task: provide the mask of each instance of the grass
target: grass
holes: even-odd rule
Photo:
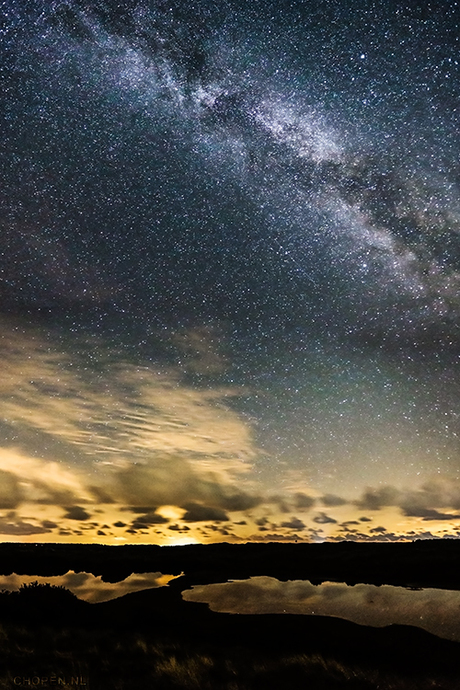
[[[0,627],[0,690],[15,688],[14,678],[48,678],[56,675],[68,681],[60,688],[75,688],[69,681],[73,677],[84,678],[88,690],[195,690],[361,690],[458,690],[459,680],[425,675],[418,677],[396,676],[383,669],[362,667],[316,653],[312,654],[267,653],[234,644],[223,648],[217,644],[179,644],[171,640],[159,640],[156,635],[98,630],[39,627],[34,629],[12,624]],[[39,687],[51,687],[44,683]]]
[[[33,583],[22,588],[19,593],[0,595],[0,686],[0,690],[18,687],[58,687],[62,690],[84,686],[70,683],[75,677],[85,682],[85,690],[459,690],[460,680],[450,676],[443,670],[417,672],[412,664],[409,670],[397,671],[381,657],[376,661],[366,663],[362,654],[355,656],[308,649],[308,643],[296,645],[296,651],[289,649],[290,645],[265,647],[250,641],[243,644],[237,637],[202,637],[198,627],[194,636],[179,636],[155,626],[153,616],[151,628],[125,628],[118,626],[80,624],[69,615],[66,624],[50,613],[61,605],[64,611],[73,611],[73,596],[65,590]],[[64,679],[60,685],[49,683],[51,677]],[[24,611],[35,614],[24,618]],[[51,607],[49,616],[46,607]]]

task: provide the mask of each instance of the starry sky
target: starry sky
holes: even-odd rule
[[[170,544],[253,541],[393,540],[460,536],[460,141],[460,9],[457,2],[307,1],[115,0],[3,0],[0,51],[1,108],[0,387],[0,540],[24,541]]]

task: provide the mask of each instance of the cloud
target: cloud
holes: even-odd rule
[[[96,500],[100,504],[112,504],[115,502],[113,497],[108,494],[106,490],[101,487],[90,485],[87,490],[92,494],[93,494]]]
[[[15,475],[8,471],[0,470],[0,509],[7,509],[16,508],[23,498],[23,493],[19,484],[18,479]]]
[[[404,514],[408,516],[415,517],[421,517],[424,521],[435,520],[458,520],[460,517],[458,514],[446,513],[442,513],[437,510],[433,509],[418,507],[412,508],[406,506],[403,510]]]
[[[207,521],[211,520],[216,522],[223,521],[228,521],[229,519],[228,515],[221,509],[198,504],[190,501],[182,506],[186,511],[182,518],[183,521],[188,522],[192,522]]]
[[[291,542],[296,541],[304,541],[303,538],[295,533],[292,534],[268,533],[263,535],[257,534],[250,535],[247,540],[250,541],[274,542],[285,541]]]
[[[319,515],[314,518],[313,517],[313,522],[317,523],[318,524],[336,524],[337,520],[327,515],[323,512],[322,511]]]
[[[50,462],[34,457],[26,457],[13,448],[0,448],[0,471],[4,473],[0,478],[5,480],[5,484],[0,484],[0,502],[4,493],[4,487],[11,488],[14,501],[40,504],[45,505],[70,505],[82,502],[93,502],[93,497],[86,487],[84,474],[72,468],[66,468],[56,462]],[[20,488],[15,488],[16,484]]]
[[[216,460],[215,471],[223,476],[230,471],[247,472],[247,463],[257,456],[249,427],[223,401],[239,392],[233,387],[201,388],[178,384],[181,374],[180,368],[158,363],[140,367],[114,359],[102,341],[98,342],[99,361],[105,364],[103,377],[91,378],[88,374],[86,357],[81,351],[55,347],[50,352],[49,343],[36,328],[22,333],[5,325],[2,354],[7,373],[0,385],[0,398],[3,416],[10,421],[8,436],[18,445],[25,439],[24,451],[32,456],[34,434],[46,434],[48,439],[34,445],[42,449],[52,447],[55,458],[68,461],[72,459],[92,464],[95,456],[112,460],[117,457],[129,458],[154,448],[163,453],[177,452]],[[209,345],[213,348],[220,339],[215,330],[205,327],[188,334],[186,341],[201,352],[206,351],[204,370],[213,368],[209,360]],[[172,333],[168,335],[170,343],[176,337]],[[114,406],[121,412],[114,415]]]
[[[42,522],[41,523],[44,528],[49,529],[57,528],[58,526],[55,522],[48,520],[42,520]]]
[[[240,511],[254,507],[262,501],[258,495],[251,495],[231,484],[221,482],[211,473],[202,473],[197,471],[192,464],[183,457],[173,454],[155,456],[147,463],[129,464],[118,470],[113,477],[114,491],[119,501],[136,506],[153,506],[172,505],[183,506],[189,503],[201,503],[213,508],[232,511]]]
[[[394,533],[385,531],[384,533],[378,532],[374,534],[368,534],[357,532],[350,532],[340,536],[333,536],[329,539],[332,541],[347,541],[374,542],[378,542],[401,541],[401,536]]]
[[[455,480],[444,479],[424,483],[419,489],[402,490],[389,485],[378,488],[367,488],[361,499],[355,502],[359,507],[374,510],[379,510],[384,507],[393,506],[399,507],[405,516],[412,517],[419,517],[425,520],[451,520],[460,519],[460,515],[438,510],[444,508],[460,510],[460,488]],[[359,518],[363,523],[370,519]]]
[[[261,517],[254,520],[254,523],[259,526],[264,526],[269,523],[269,520],[265,517]]]
[[[9,442],[9,447],[0,447],[0,508],[10,509],[24,503],[58,506],[92,506],[99,504],[140,507],[147,514],[159,506],[192,503],[217,511],[220,520],[227,511],[245,511],[259,505],[263,499],[252,490],[252,484],[242,485],[259,451],[254,445],[250,426],[225,402],[240,392],[234,387],[204,387],[185,385],[181,367],[156,362],[139,366],[115,359],[102,340],[98,342],[98,357],[105,373],[96,379],[88,374],[86,347],[79,349],[74,342],[71,351],[57,345],[50,351],[48,340],[35,328],[23,334],[6,324],[2,344],[7,374],[0,383],[0,400],[3,415],[10,421],[0,435]],[[183,357],[192,363],[187,368],[201,374],[219,373],[227,364],[222,328],[204,327],[166,336],[169,345],[181,349]],[[34,448],[48,457],[31,456]]]
[[[44,526],[37,526],[21,520],[17,520],[16,522],[9,522],[0,519],[0,534],[11,535],[24,536],[36,534],[43,534],[51,532],[51,529]]]
[[[420,539],[435,539],[436,535],[431,532],[427,531],[429,530],[425,530],[422,532],[414,532],[413,536],[412,537],[413,540]]]
[[[117,499],[121,502],[141,506],[178,505],[191,498],[201,498],[205,490],[200,485],[195,474],[185,459],[176,456],[166,457],[155,457],[148,463],[127,465],[118,471],[114,477]]]
[[[64,521],[80,522],[78,529],[108,533],[110,529],[88,524],[98,509],[116,530],[130,528],[130,534],[183,519],[186,523],[223,522],[231,519],[231,513],[241,513],[259,506],[265,498],[257,491],[258,482],[251,475],[252,461],[258,457],[250,425],[226,402],[241,392],[235,386],[211,386],[209,375],[219,376],[228,363],[222,331],[214,328],[194,329],[175,336],[170,331],[165,338],[170,352],[182,350],[181,359],[187,359],[186,373],[207,377],[207,386],[187,385],[183,366],[146,361],[142,367],[113,356],[102,340],[98,340],[98,360],[104,372],[96,379],[88,372],[85,343],[80,349],[74,340],[67,350],[58,340],[50,353],[49,341],[37,330],[18,337],[7,325],[5,333],[12,332],[11,343],[4,341],[8,375],[0,380],[0,404],[9,421],[0,435],[16,446],[0,447],[0,510],[17,508],[22,504],[35,505],[44,530],[61,528]],[[162,514],[165,506],[177,507],[177,515]],[[126,509],[136,514],[126,520]],[[39,506],[52,506],[54,510],[42,509],[41,516]],[[31,455],[35,446],[40,454]]]
[[[294,496],[294,503],[295,507],[301,510],[307,510],[311,508],[316,502],[314,498],[302,492],[297,492]]]
[[[236,489],[230,486],[225,486],[216,485],[216,489],[219,486],[220,491],[216,491],[216,496],[218,499],[220,505],[227,510],[232,511],[243,511],[253,508],[262,503],[262,498],[258,495],[252,495],[240,489]]]
[[[83,521],[87,520],[92,516],[81,507],[79,506],[71,506],[65,508],[66,512],[63,518],[79,521]]]
[[[449,517],[442,515],[436,511],[440,508],[460,509],[460,488],[457,482],[445,480],[438,480],[423,484],[419,490],[407,492],[401,499],[399,504],[405,515],[427,519],[458,519],[460,516],[453,515]]]
[[[285,528],[297,530],[301,531],[301,530],[305,529],[306,525],[299,519],[295,517],[292,517],[290,521],[282,522],[280,526]]]
[[[370,529],[370,533],[383,533],[387,532],[387,530],[386,528],[382,526],[380,526]]]
[[[145,528],[155,524],[165,524],[169,522],[169,519],[157,513],[153,512],[150,512],[145,514],[137,516],[133,522],[131,526],[135,529],[145,529]],[[119,525],[124,526],[124,523],[118,523]]]
[[[339,496],[332,494],[327,494],[322,496],[321,500],[324,505],[330,507],[339,506],[347,504],[348,502],[347,500]]]
[[[361,499],[355,502],[358,506],[358,507],[371,510],[380,510],[382,507],[398,505],[401,494],[399,490],[391,486],[385,486],[380,488],[368,488]]]

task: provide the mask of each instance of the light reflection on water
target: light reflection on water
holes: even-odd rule
[[[154,573],[132,574],[123,581],[112,583],[104,582],[101,578],[90,573],[70,571],[63,576],[36,576],[11,574],[7,576],[0,576],[0,590],[17,591],[24,584],[35,582],[42,584],[48,583],[55,586],[63,586],[74,593],[80,599],[93,603],[97,603],[121,597],[126,594],[167,585],[176,576],[163,574],[158,572]]]
[[[380,627],[395,624],[417,626],[446,639],[460,641],[460,591],[433,589],[414,590],[386,585],[379,586],[362,584],[351,586],[341,583],[326,582],[317,586],[302,580],[282,582],[270,577],[260,576],[241,581],[195,586],[190,590],[183,592],[183,600],[208,603],[212,611],[245,614],[283,613],[340,617],[359,624]]]
[[[386,585],[381,586],[362,584],[351,586],[341,583],[326,582],[315,586],[308,581],[298,580],[283,582],[271,577],[257,576],[249,579],[195,586],[182,592],[183,601],[207,603],[212,611],[237,614],[295,614],[339,617],[359,624],[380,627],[395,624],[416,626],[444,638],[460,642],[460,590],[424,589],[416,590]],[[132,574],[122,581],[113,583],[104,582],[101,578],[90,573],[70,571],[62,576],[9,575],[0,577],[0,590],[16,591],[24,584],[35,582],[67,587],[80,599],[93,603],[108,601],[134,592],[165,586],[178,576],[155,573]]]

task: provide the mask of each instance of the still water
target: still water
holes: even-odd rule
[[[181,594],[184,601],[207,603],[212,611],[236,614],[295,614],[339,617],[363,625],[379,627],[395,624],[416,626],[446,639],[460,641],[460,591],[437,589],[411,589],[386,585],[379,586],[363,584],[351,586],[342,583],[324,582],[320,586],[304,580],[298,580],[283,582],[271,577],[259,576],[245,580],[194,586]],[[35,582],[64,586],[80,598],[93,604],[117,598],[136,591],[165,586],[176,576],[159,573],[132,574],[124,580],[116,583],[108,583],[89,573],[70,571],[62,576],[49,577],[16,575],[0,576],[0,590],[16,591],[24,584]]]
[[[114,583],[104,582],[100,576],[95,576],[91,573],[68,571],[65,575],[57,576],[37,576],[12,574],[7,576],[0,576],[0,590],[17,591],[22,585],[37,582],[41,584],[49,583],[54,586],[63,586],[72,592],[79,598],[91,603],[98,603],[118,598],[126,594],[167,585],[167,583],[177,576],[165,575],[159,572],[152,573],[132,574],[122,581]]]
[[[242,581],[196,586],[182,594],[185,601],[206,602],[213,611],[246,614],[282,613],[339,617],[364,625],[379,627],[395,624],[417,626],[444,638],[460,641],[460,591],[433,589],[416,590],[386,585],[379,586],[363,584],[351,586],[341,583],[324,582],[320,585],[313,585],[308,581],[297,580],[281,582],[274,578],[261,576]]]

